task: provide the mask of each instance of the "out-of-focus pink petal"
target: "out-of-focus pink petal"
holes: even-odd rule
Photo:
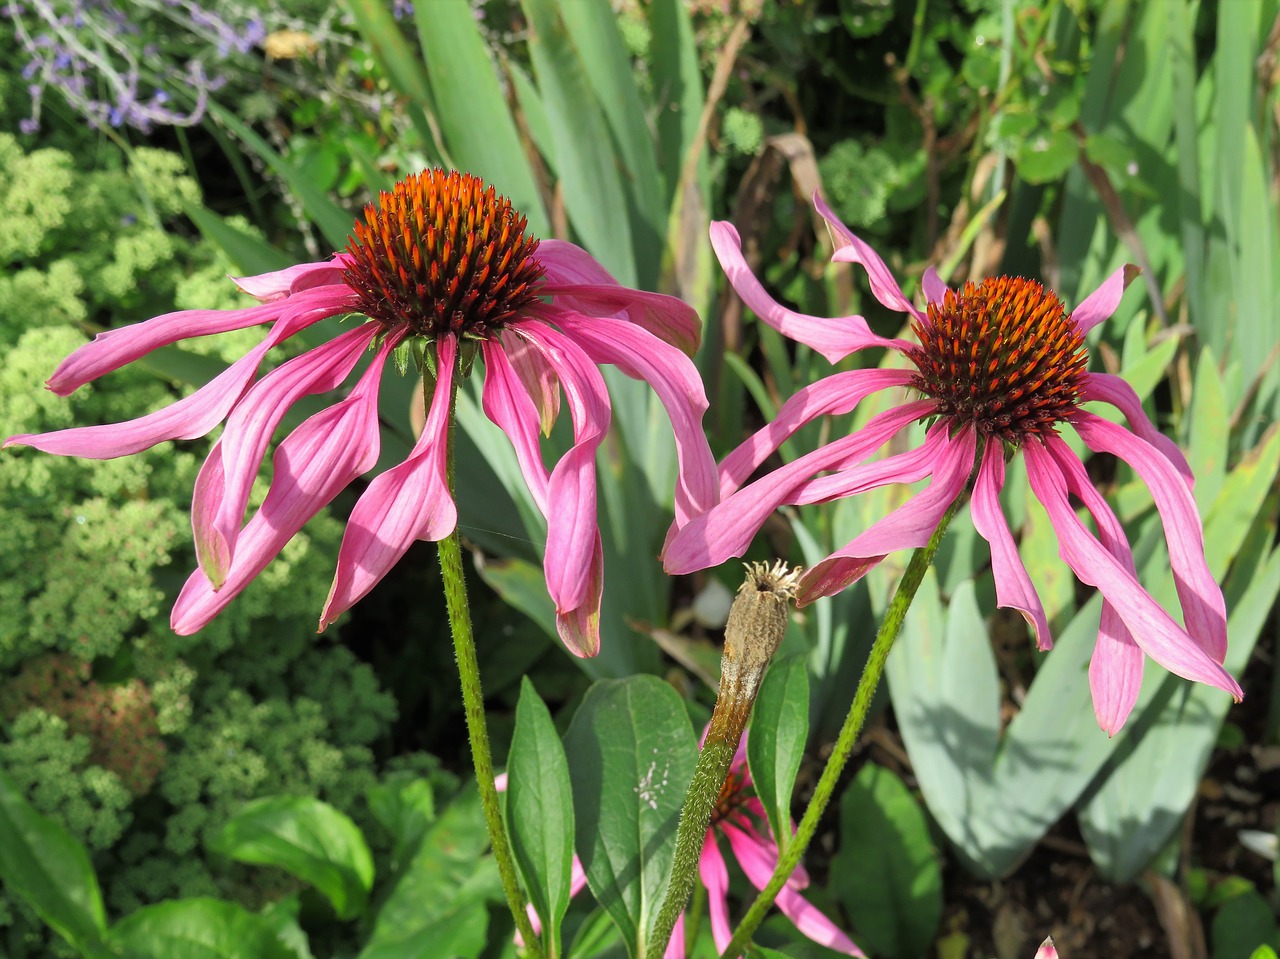
[[[679,464],[675,492],[675,515],[678,525],[711,507],[719,499],[716,464],[702,427],[702,418],[708,406],[701,378],[692,362],[681,352],[640,327],[604,317],[592,318],[560,310],[556,323],[579,344],[596,363],[612,363],[627,375],[648,383],[664,406],[672,425]]]
[[[544,564],[548,588],[560,614],[581,607],[592,585],[584,574],[589,568],[597,535],[595,454],[609,426],[611,406],[602,375],[580,346],[571,338],[538,320],[524,319],[518,325],[518,332],[539,348],[559,375],[574,423],[575,444],[552,469],[548,486],[549,524]]]
[[[779,893],[775,901],[779,908],[795,925],[800,932],[813,941],[846,955],[864,956],[863,952],[840,930],[818,910],[804,899],[789,882]],[[776,846],[756,835],[751,835],[723,822],[720,827],[729,841],[734,855],[750,882],[758,889],[764,889],[777,865],[778,853]]]
[[[862,429],[801,457],[739,490],[706,512],[692,519],[671,538],[664,553],[664,567],[669,574],[687,573],[717,565],[746,551],[765,519],[779,506],[789,502],[793,492],[815,474],[870,455],[894,435],[932,407],[931,400],[889,410],[876,416]]]
[[[381,328],[376,323],[365,323],[282,364],[262,378],[247,391],[231,412],[220,442],[225,480],[224,493],[208,535],[221,542],[197,543],[197,553],[228,561],[233,554],[246,507],[263,458],[277,426],[292,406],[303,397],[335,389],[347,378]],[[218,587],[227,567],[204,567],[212,583]]]
[[[576,606],[570,609],[557,609],[556,622],[558,634],[570,652],[580,657],[589,658],[598,654],[600,645],[599,614],[603,585],[603,554],[600,536],[597,531],[594,541],[594,546],[590,565],[583,575],[587,585],[586,592]]]
[[[1227,648],[1226,613],[1223,595],[1207,565],[1201,524],[1194,499],[1172,465],[1159,451],[1119,426],[1083,410],[1072,421],[1084,442],[1094,451],[1111,453],[1132,467],[1149,487],[1162,521],[1176,587],[1183,610],[1187,633],[1219,664],[1224,660]]]
[[[268,302],[282,299],[294,293],[320,286],[344,284],[343,274],[349,258],[346,254],[338,254],[333,260],[300,264],[285,269],[247,277],[230,277],[238,288],[262,302]]]
[[[867,396],[882,389],[908,385],[913,375],[911,371],[887,369],[858,369],[834,374],[797,391],[786,401],[772,420],[731,452],[719,466],[720,497],[726,497],[740,488],[756,469],[798,430],[821,415],[845,415]]]
[[[677,918],[673,927],[672,935],[664,952],[663,959],[685,959],[686,954],[685,943],[685,934],[683,912]]]
[[[1081,332],[1086,334],[1099,324],[1112,316],[1118,306],[1127,287],[1141,272],[1138,268],[1130,264],[1126,264],[1115,271],[1093,292],[1077,305],[1070,315]]]
[[[858,579],[891,552],[924,546],[932,535],[945,512],[963,490],[975,461],[976,439],[972,427],[966,427],[941,449],[931,484],[902,506],[878,521],[840,550],[832,554],[808,570],[801,579],[796,597],[797,605],[805,605],[822,596],[832,595]],[[940,424],[935,429],[946,429],[948,424]]]
[[[1058,953],[1051,937],[1047,937],[1042,944],[1035,955],[1034,959],[1058,959]]]
[[[320,630],[325,629],[343,612],[368,593],[417,540],[439,540],[453,531],[458,517],[446,478],[446,452],[457,342],[453,334],[437,338],[437,383],[424,429],[406,460],[374,478],[356,503],[347,524],[340,550],[334,582],[320,619]]]
[[[1155,428],[1146,414],[1133,387],[1120,377],[1109,374],[1092,373],[1087,375],[1082,393],[1083,402],[1096,401],[1109,403],[1121,411],[1135,434],[1158,449],[1170,462],[1180,475],[1189,490],[1194,490],[1194,476],[1184,454],[1175,442]]]
[[[539,417],[531,397],[525,389],[510,358],[505,341],[501,346],[488,339],[482,343],[485,368],[482,405],[486,414],[505,434],[512,443],[523,475],[538,508],[544,515],[548,514],[548,490],[549,474],[542,461],[538,443]],[[524,344],[523,340],[512,338]]]
[[[104,331],[74,352],[61,363],[47,382],[48,389],[63,397],[86,383],[136,360],[158,348],[186,339],[235,330],[274,321],[273,333],[275,344],[323,318],[347,311],[354,306],[354,293],[344,286],[302,294],[286,301],[239,310],[197,310],[169,313],[129,326]]]
[[[351,394],[339,403],[310,417],[281,442],[274,455],[274,479],[261,508],[251,518],[239,538],[237,551],[223,586],[216,591],[200,568],[193,572],[178,597],[171,615],[171,626],[178,635],[189,635],[201,629],[255,578],[301,528],[357,476],[371,469],[377,460],[380,444],[377,403],[379,380],[385,360],[395,342],[390,341],[383,346]]]
[[[809,346],[833,363],[855,351],[874,346],[887,347],[900,350],[907,346],[903,341],[883,338],[873,333],[864,318],[857,315],[833,319],[813,317],[790,310],[774,301],[752,273],[742,254],[740,237],[733,224],[717,220],[710,225],[710,234],[714,251],[728,279],[745,304],[763,321],[786,336]]]
[[[539,426],[543,436],[549,436],[559,413],[560,403],[560,384],[554,370],[537,349],[512,330],[505,329],[499,333],[501,350],[526,390],[538,413]]]
[[[928,303],[941,304],[949,287],[942,281],[935,268],[931,265],[926,269],[921,282],[922,289]]]
[[[980,469],[971,498],[971,513],[975,529],[990,545],[998,607],[1017,609],[1034,631],[1037,646],[1042,652],[1052,648],[1051,632],[1038,594],[1023,564],[1000,505],[999,495],[1004,483],[1005,471],[1003,443],[993,440],[986,444]]]
[[[732,938],[732,927],[729,919],[727,899],[728,889],[728,872],[713,831],[709,830],[703,845],[699,861],[699,875],[708,893],[708,906],[713,937],[717,952],[722,954]]]
[[[1099,631],[1089,669],[1089,679],[1096,717],[1100,727],[1111,736],[1119,731],[1132,711],[1140,690],[1145,657],[1115,607],[1104,596]],[[1137,573],[1131,549],[1122,524],[1092,483],[1083,465],[1068,445],[1057,436],[1045,438],[1045,447],[1056,462],[1068,491],[1079,499],[1094,518],[1100,544],[1137,580]]]
[[[909,314],[918,320],[923,317],[904,294],[885,263],[871,247],[856,236],[845,226],[828,206],[816,190],[813,199],[816,208],[831,229],[836,248],[832,257],[833,261],[861,264],[867,272],[871,290],[876,299],[888,309]]]
[[[570,243],[554,240],[542,240],[535,255],[546,271],[546,280],[540,292],[552,297],[553,304],[590,315],[613,315],[622,317],[690,356],[697,352],[701,337],[701,321],[694,309],[676,297],[635,290],[619,285],[603,266],[584,250]]]
[[[1168,670],[1184,678],[1209,684],[1227,691],[1238,701],[1243,696],[1239,685],[1229,673],[1179,627],[1142,588],[1130,572],[1087,531],[1068,502],[1066,484],[1059,466],[1048,452],[1035,443],[1027,443],[1024,449],[1032,491],[1045,506],[1059,539],[1061,556],[1083,582],[1097,587],[1114,606],[1142,650]]]

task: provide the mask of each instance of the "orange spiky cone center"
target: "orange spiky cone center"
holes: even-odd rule
[[[937,414],[959,427],[972,424],[982,436],[1001,439],[1016,446],[1026,439],[1056,433],[1056,426],[1077,409],[1086,372],[1087,352],[1083,336],[1057,296],[1037,282],[1022,278],[994,277],[977,284],[968,281],[960,293],[948,290],[942,302],[928,304],[926,321],[912,323],[921,344],[908,353],[918,370],[911,385],[937,402]]]
[[[746,778],[743,772],[730,771],[722,785],[719,795],[712,813],[711,824],[715,825],[728,817],[749,798],[746,789]]]
[[[433,339],[447,332],[469,339],[487,338],[536,300],[544,270],[534,255],[539,241],[526,235],[526,219],[504,198],[473,175],[436,169],[407,177],[366,207],[346,247],[352,261],[343,274],[345,281],[359,296],[359,311],[391,328],[400,327],[415,335]]]

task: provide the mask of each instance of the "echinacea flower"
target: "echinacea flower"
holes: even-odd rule
[[[171,626],[182,635],[200,630],[261,572],[306,522],[379,459],[378,393],[388,356],[414,354],[435,377],[424,429],[406,459],[370,481],[347,522],[331,592],[319,620],[322,629],[371,590],[416,540],[439,540],[455,530],[457,515],[447,476],[448,434],[454,391],[478,353],[484,365],[483,408],[510,439],[534,500],[549,521],[544,568],[561,638],[578,656],[597,653],[602,556],[596,510],[595,454],[610,425],[610,401],[598,364],[611,364],[651,385],[671,417],[679,460],[675,510],[681,523],[711,504],[716,496],[715,465],[700,426],[708,402],[691,357],[699,342],[700,322],[694,310],[675,298],[623,288],[590,255],[571,243],[527,237],[526,222],[505,199],[470,174],[432,170],[405,178],[367,207],[344,251],[330,259],[235,281],[261,304],[247,309],[180,311],[100,334],[61,363],[47,384],[59,396],[177,340],[267,324],[265,339],[202,388],[162,410],[128,422],[9,437],[5,445],[28,445],[55,454],[102,458],[129,455],[164,441],[197,437],[225,424],[195,483],[193,521],[198,564],[175,603]],[[261,508],[244,524],[250,492],[273,433],[294,402],[339,388],[369,350],[373,358],[345,398],[310,417],[281,441],[274,455],[274,478]],[[257,377],[268,351],[326,317],[360,314],[348,330]],[[543,464],[538,433],[550,431],[564,390],[573,423],[573,446],[550,471]]]
[[[729,875],[717,837],[721,835],[727,840],[732,854],[748,879],[759,891],[769,882],[780,857],[778,846],[770,836],[770,828],[763,805],[755,796],[746,757],[747,734],[743,735],[737,748],[706,834],[699,861],[699,876],[707,892],[712,934],[717,953],[722,953],[733,937],[728,905]],[[865,955],[849,937],[799,893],[810,883],[803,866],[797,866],[775,900],[777,906],[807,938],[839,953],[860,957]],[[682,916],[677,919],[671,939],[664,953],[664,959],[685,959],[685,934]],[[575,855],[572,865],[571,895],[576,895],[588,882],[579,861]],[[499,791],[506,789],[506,777],[504,773],[497,778]],[[536,930],[542,929],[530,906],[530,916]]]
[[[714,249],[736,292],[763,321],[835,362],[856,350],[878,346],[897,351],[910,363],[908,369],[861,369],[835,374],[795,393],[771,422],[730,454],[720,466],[720,503],[670,535],[664,562],[669,573],[691,572],[742,555],[766,518],[778,506],[822,503],[883,486],[932,478],[926,488],[804,573],[796,600],[801,606],[849,586],[893,551],[924,546],[949,508],[971,485],[971,515],[977,532],[990,543],[998,605],[1019,610],[1034,631],[1039,649],[1051,648],[1050,629],[1039,598],[1022,562],[999,502],[1008,457],[1022,452],[1032,493],[1044,505],[1059,541],[1059,554],[1080,580],[1099,589],[1105,602],[1089,675],[1097,720],[1111,734],[1124,724],[1139,693],[1145,654],[1178,676],[1216,686],[1241,699],[1241,688],[1223,666],[1227,645],[1225,603],[1206,562],[1201,524],[1191,492],[1194,478],[1177,445],[1154,429],[1133,389],[1121,377],[1087,371],[1086,334],[1113,313],[1135,271],[1129,266],[1116,271],[1069,313],[1057,295],[1028,278],[995,277],[950,290],[931,267],[922,278],[926,307],[918,310],[905,296],[882,260],[814,196],[838,247],[831,259],[863,265],[877,301],[908,316],[917,342],[877,337],[861,316],[821,319],[796,313],[775,302],[748,269],[733,225],[719,221],[710,227]],[[1163,526],[1185,626],[1175,621],[1140,585],[1124,529],[1059,431],[1069,426],[1093,452],[1113,454],[1132,467],[1150,489]],[[865,426],[745,485],[747,479],[795,431],[819,416],[846,414],[871,393],[896,387],[918,396],[875,416]],[[876,460],[867,459],[908,426],[932,420],[920,448]],[[1086,403],[1108,403],[1124,414],[1128,430],[1085,408]],[[1096,535],[1079,519],[1070,499],[1074,496],[1094,518]]]

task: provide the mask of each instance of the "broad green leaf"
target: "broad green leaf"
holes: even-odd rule
[[[1280,946],[1280,929],[1277,925],[1274,909],[1259,892],[1251,890],[1228,901],[1215,913],[1210,931],[1213,959],[1251,959],[1261,951]]]
[[[569,904],[574,838],[574,812],[569,770],[562,744],[549,712],[526,675],[522,681],[510,751],[506,811],[512,850],[534,907],[543,924],[543,933],[549,955],[560,955],[560,927]]]
[[[393,840],[391,867],[396,871],[412,856],[423,836],[436,817],[435,792],[430,781],[403,772],[390,775],[369,789],[367,799],[370,811]]]
[[[630,229],[621,228],[623,212],[629,208],[610,131],[581,59],[564,22],[560,6],[550,0],[523,0],[522,5],[530,25],[529,53],[553,141],[558,172],[569,219],[581,242],[625,287],[637,284],[636,263]]]
[[[408,861],[403,865],[391,890],[374,919],[373,928],[359,959],[417,959],[423,955],[473,958],[484,949],[488,925],[487,900],[501,896],[492,859],[484,855],[489,840],[476,791],[472,785],[443,809]]]
[[[1039,184],[1050,182],[1059,178],[1074,166],[1079,153],[1079,148],[1073,133],[1065,130],[1050,131],[1042,130],[1023,140],[1017,154],[1016,165],[1020,177],[1028,183]]]
[[[310,948],[309,938],[299,923],[300,901],[299,895],[295,893],[285,898],[271,903],[263,907],[258,915],[268,923],[277,939],[289,950],[292,959],[316,959]]]
[[[108,934],[111,945],[123,959],[267,959],[295,959],[296,954],[277,937],[272,922],[234,903],[211,898],[192,898],[164,902],[139,909],[115,925]]]
[[[1201,352],[1196,368],[1187,456],[1192,472],[1196,479],[1194,492],[1199,509],[1203,515],[1213,502],[1224,480],[1227,464],[1230,435],[1227,425],[1230,419],[1229,404],[1212,350],[1206,346]]]
[[[942,911],[941,861],[931,839],[927,817],[903,782],[890,770],[871,764],[864,766],[840,799],[840,849],[832,860],[831,883],[857,931],[859,943],[873,953],[896,959],[915,959],[926,954],[933,940]]]
[[[220,248],[243,274],[252,275],[283,269],[291,265],[289,257],[259,237],[235,226],[203,206],[192,204],[185,206],[185,212],[203,236]]]
[[[696,741],[682,701],[673,688],[653,675],[637,675],[625,679],[596,682],[586,694],[566,734],[565,744],[573,779],[574,806],[576,811],[576,847],[593,894],[619,928],[632,959],[646,955],[648,938],[669,878],[678,817],[696,760]]]
[[[809,721],[809,687],[806,655],[794,654],[772,662],[766,674],[752,715],[747,747],[748,762],[757,796],[764,806],[773,834],[782,850],[791,840],[791,797],[807,741]]]
[[[371,853],[361,831],[348,816],[320,800],[310,797],[277,796],[250,801],[218,831],[208,845],[212,851],[242,862],[278,867],[314,887],[328,898],[340,918],[353,919],[364,913],[373,881],[374,869]]]
[[[511,201],[512,205],[527,218],[530,230],[536,236],[549,236],[550,225],[532,172],[472,5],[465,0],[433,0],[416,8],[419,39],[435,99],[441,133],[450,156],[458,168],[480,176]]]
[[[101,938],[106,928],[105,912],[97,879],[87,850],[59,824],[39,813],[29,804],[12,779],[0,769],[0,886],[10,895],[20,898],[33,908],[43,921],[86,955],[105,955]]]

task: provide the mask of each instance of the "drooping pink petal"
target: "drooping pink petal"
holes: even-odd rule
[[[523,385],[538,412],[540,430],[544,436],[549,436],[559,413],[560,403],[560,384],[554,370],[537,349],[512,330],[505,329],[498,334],[502,352]]]
[[[1100,727],[1111,736],[1123,727],[1135,704],[1140,691],[1145,657],[1114,605],[1104,599],[1098,635],[1089,666],[1089,679],[1096,717]],[[1083,465],[1065,442],[1055,435],[1045,438],[1045,446],[1057,464],[1069,493],[1077,497],[1094,518],[1100,544],[1137,580],[1137,574],[1131,548],[1122,525],[1109,506],[1093,485]]]
[[[331,301],[316,298],[306,309],[296,310],[290,307],[282,312],[262,342],[194,393],[156,412],[122,423],[80,427],[40,434],[22,434],[10,437],[2,445],[26,445],[54,454],[107,459],[135,453],[167,440],[195,438],[206,434],[225,418],[253,378],[262,359],[270,349],[317,320],[334,313]],[[74,352],[63,366],[94,346],[97,340]],[[77,368],[83,373],[98,361],[91,358]],[[86,382],[108,369],[102,369],[80,382]],[[137,357],[124,357],[117,366]]]
[[[801,578],[796,599],[797,605],[805,605],[822,596],[832,595],[858,579],[891,552],[924,546],[935,531],[943,515],[963,490],[975,461],[976,441],[974,430],[967,425],[960,433],[950,439],[939,454],[932,481],[928,487],[905,504],[878,521],[844,547],[813,566]],[[948,424],[939,424],[936,428],[946,429]]]
[[[539,320],[524,319],[516,329],[540,350],[559,376],[574,423],[575,443],[552,469],[548,489],[549,525],[544,564],[548,588],[560,614],[581,607],[592,585],[583,573],[589,569],[597,536],[595,453],[610,424],[610,403],[602,375],[583,350],[572,339]]]
[[[220,441],[225,482],[222,498],[208,533],[213,540],[206,544],[197,543],[197,553],[217,560],[216,565],[203,567],[214,585],[219,586],[226,574],[254,482],[273,434],[287,412],[301,397],[334,390],[345,380],[381,329],[377,323],[365,323],[282,364],[262,378],[247,391],[231,412]]]
[[[1078,328],[1086,334],[1099,324],[1112,316],[1118,306],[1127,287],[1141,272],[1138,268],[1127,263],[1115,271],[1093,292],[1077,305],[1070,315]]]
[[[596,532],[590,565],[582,575],[586,583],[586,591],[576,606],[566,609],[557,609],[556,622],[558,634],[570,652],[580,657],[587,658],[597,656],[600,646],[600,634],[599,613],[603,587],[603,553],[600,535]]]
[[[1189,464],[1182,451],[1175,442],[1163,434],[1153,425],[1143,409],[1141,402],[1131,385],[1120,377],[1109,374],[1092,373],[1086,375],[1082,396],[1084,402],[1096,401],[1109,403],[1121,411],[1135,434],[1157,448],[1173,465],[1183,479],[1189,490],[1194,490],[1194,477]]]
[[[942,280],[934,267],[930,265],[925,271],[922,278],[921,286],[928,303],[941,304],[949,287]]]
[[[1115,607],[1143,651],[1171,672],[1184,678],[1212,685],[1230,693],[1238,701],[1243,695],[1235,679],[1161,609],[1126,569],[1084,527],[1067,500],[1066,484],[1059,467],[1048,452],[1033,442],[1023,447],[1033,492],[1045,507],[1059,539],[1061,556],[1083,582],[1098,588]]]
[[[779,893],[775,901],[778,907],[793,923],[799,931],[811,940],[843,954],[861,957],[865,955],[842,931],[788,883]],[[721,828],[729,841],[735,858],[739,863],[748,879],[758,889],[764,889],[778,863],[778,850],[772,843],[762,843],[758,836],[754,837],[726,823],[721,823]]]
[[[916,449],[852,467],[846,467],[841,463],[834,463],[831,467],[835,472],[806,481],[793,490],[788,501],[790,505],[813,505],[860,494],[869,490],[896,483],[909,484],[920,480],[934,471],[940,456],[949,442],[945,429],[935,427],[927,433],[925,442]]]
[[[889,410],[876,416],[860,430],[801,457],[737,491],[706,512],[693,518],[671,538],[664,553],[664,567],[669,574],[686,573],[716,565],[745,552],[765,519],[779,506],[787,503],[795,490],[817,473],[870,455],[897,433],[932,408],[932,402],[926,401]]]
[[[907,386],[911,381],[912,371],[887,369],[860,369],[837,373],[796,391],[783,405],[772,420],[731,452],[719,466],[720,496],[726,497],[737,490],[766,459],[797,431],[821,415],[843,415],[853,410],[862,399],[882,389]]]
[[[450,334],[437,337],[437,382],[423,431],[406,460],[374,478],[356,503],[347,524],[340,550],[333,584],[320,619],[320,630],[326,629],[343,612],[368,593],[417,540],[439,540],[453,531],[458,515],[448,488],[446,454],[457,340]]]
[[[481,343],[485,366],[482,405],[486,414],[505,434],[512,443],[523,475],[536,504],[544,516],[548,515],[548,492],[549,474],[542,460],[539,448],[539,415],[512,362],[505,341],[500,345],[490,340]],[[523,344],[523,339],[512,337]]]
[[[710,225],[710,234],[714,251],[728,279],[746,306],[766,323],[786,336],[809,346],[833,363],[858,350],[875,346],[901,349],[907,345],[902,341],[883,338],[873,333],[864,318],[857,315],[833,319],[813,317],[790,310],[774,301],[752,273],[742,254],[740,237],[733,224],[717,220]]]
[[[1187,632],[1210,656],[1220,663],[1225,659],[1227,644],[1225,600],[1215,578],[1207,567],[1202,528],[1194,499],[1169,461],[1150,445],[1119,426],[1082,410],[1072,421],[1078,433],[1091,450],[1113,454],[1133,468],[1150,489],[1163,525],[1175,583],[1184,614]]]
[[[836,248],[832,258],[833,262],[848,262],[862,265],[868,274],[869,285],[874,296],[886,308],[920,319],[922,315],[904,294],[888,267],[873,249],[849,230],[827,205],[819,193],[815,191],[813,199],[816,208],[831,229]],[[880,345],[888,345],[883,341]]]
[[[219,579],[210,582],[213,587],[220,587],[225,580],[231,557],[224,540],[214,534],[214,521],[225,491],[225,473],[223,466],[220,440],[214,443],[197,476],[193,490],[192,525],[198,568],[207,571],[213,569],[222,571]]]
[[[289,300],[238,310],[197,310],[169,313],[135,324],[99,333],[93,340],[76,350],[61,363],[47,382],[48,389],[65,397],[82,385],[132,362],[156,349],[182,340],[235,330],[274,321],[275,344],[321,319],[352,309],[355,295],[345,287],[333,287],[302,294]]]
[[[252,276],[230,278],[239,289],[264,303],[282,299],[292,294],[320,286],[345,284],[343,274],[349,259],[348,254],[340,253],[333,260],[300,264],[280,270]]]
[[[718,953],[723,953],[732,938],[732,928],[729,918],[727,898],[729,882],[727,868],[714,836],[714,830],[708,830],[699,859],[699,876],[708,894],[708,906],[713,939]]]
[[[680,524],[711,507],[719,499],[716,464],[702,427],[702,418],[708,406],[702,382],[696,368],[683,353],[640,327],[605,317],[588,317],[560,310],[554,321],[580,345],[595,362],[613,364],[627,375],[648,383],[663,405],[672,424],[679,466],[676,479],[675,500],[676,523]]]
[[[685,959],[686,954],[685,941],[684,914],[682,912],[677,918],[673,927],[672,935],[664,952],[663,959]]]
[[[1038,594],[1026,571],[1000,505],[999,495],[1004,483],[1005,471],[1003,443],[992,441],[986,444],[981,465],[971,498],[971,513],[975,529],[990,545],[998,607],[1016,609],[1033,629],[1038,650],[1046,651],[1052,648],[1051,632]]]
[[[377,401],[379,379],[393,342],[385,343],[351,394],[342,401],[310,417],[281,442],[274,456],[274,479],[262,506],[250,519],[239,538],[237,552],[222,588],[215,590],[201,569],[195,570],[183,588],[171,614],[171,626],[178,635],[190,635],[203,627],[254,579],[300,529],[356,477],[374,467],[380,447]]]
[[[620,316],[692,357],[700,345],[702,324],[697,312],[687,304],[675,297],[635,290],[620,285],[590,254],[573,244],[555,240],[542,240],[535,255],[546,271],[546,280],[540,292],[551,296],[553,304],[589,315]]]

